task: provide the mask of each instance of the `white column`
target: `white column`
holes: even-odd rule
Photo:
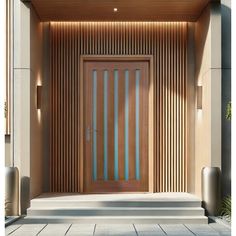
[[[196,110],[195,125],[195,192],[201,197],[201,169],[206,166],[217,167],[221,167],[221,18],[220,3],[211,3],[204,11],[196,23],[195,34],[196,58],[196,85],[202,85],[202,110]]]
[[[13,29],[13,89],[12,93],[13,111],[12,115],[13,119],[12,133],[13,137],[13,152],[14,166],[19,167],[20,179],[20,197],[22,214],[29,205],[30,179],[30,80],[31,76],[30,63],[30,7],[19,0],[14,0],[14,9],[13,16],[14,14]]]

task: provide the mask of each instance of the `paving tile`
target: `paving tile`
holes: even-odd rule
[[[161,224],[160,226],[165,232],[168,236],[193,236],[194,234],[183,225],[181,224]]]
[[[219,232],[219,235],[222,236],[231,236],[231,229],[223,225],[216,223],[210,223],[209,226],[213,228],[215,231]]]
[[[5,235],[8,235],[19,228],[20,226],[21,228],[21,224],[13,224],[9,225],[9,226],[5,228]]]
[[[118,236],[122,235],[127,236],[147,236],[151,235],[162,236],[166,235],[173,236],[231,236],[231,229],[227,227],[217,223],[212,223],[208,225],[204,224],[185,224],[187,225],[179,224],[161,224],[160,226],[157,224],[134,224],[136,225],[128,224],[97,224],[95,227],[95,224],[61,224],[30,224],[26,222],[23,225],[17,221],[17,222],[7,227],[5,231],[5,235],[20,236],[36,236],[37,234],[41,236],[43,235],[58,236],[62,235],[73,236],[92,236],[95,229],[95,236],[99,236],[114,235]]]
[[[67,236],[92,236],[94,232],[94,230],[95,224],[73,224],[68,231],[66,235]]]
[[[219,236],[220,234],[213,229],[213,228],[206,224],[186,224],[185,226],[192,232],[197,236]]]
[[[116,236],[135,236],[137,235],[133,225],[131,224],[122,224],[124,225],[116,224],[97,224],[95,228],[95,236],[105,236],[109,235]]]
[[[61,224],[48,224],[39,234],[39,236],[64,236],[68,230],[71,225],[72,224],[63,224],[59,223]]]
[[[137,232],[138,236],[144,236],[148,235],[153,236],[151,235],[160,236],[164,236],[166,235],[163,231],[158,224],[135,224],[135,228]]]
[[[9,235],[14,236],[34,236],[38,234],[45,226],[45,224],[25,224],[23,225],[11,234]]]

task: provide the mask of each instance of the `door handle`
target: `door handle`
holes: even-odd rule
[[[89,125],[86,129],[86,141],[89,142],[90,140],[90,129]]]
[[[97,134],[98,130],[96,129],[90,129],[89,125],[86,129],[86,141],[89,142],[90,140],[91,132],[96,132]]]

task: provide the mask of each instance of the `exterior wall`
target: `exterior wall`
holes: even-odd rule
[[[221,167],[221,88],[221,23],[220,4],[216,3],[212,3],[207,6],[196,23],[195,30],[195,40],[196,62],[196,86],[201,84],[203,88],[202,103],[202,110],[196,110],[195,125],[195,193],[200,196],[201,194],[201,171],[204,166],[216,166]]]
[[[231,122],[225,119],[227,102],[231,101],[231,0],[221,0],[222,24],[222,181],[223,183],[222,188],[222,192],[223,196],[230,195],[231,193]]]
[[[13,81],[13,89],[12,93],[13,99],[13,108],[12,112],[13,118],[12,132],[13,140],[13,155],[14,165],[19,168],[21,187],[20,189],[21,193],[21,213],[25,213],[26,208],[29,207],[29,200],[42,192],[42,133],[40,112],[36,108],[36,85],[41,83],[42,69],[42,27],[37,16],[29,3],[24,4],[19,0],[14,0],[14,38],[13,42],[14,46]]]
[[[30,199],[42,193],[43,173],[43,159],[42,152],[43,154],[42,131],[42,120],[41,109],[37,111],[36,106],[37,95],[36,93],[37,85],[43,85],[42,82],[43,73],[42,69],[43,41],[43,25],[40,21],[33,8],[31,8],[30,15],[30,67],[31,71],[30,92],[30,150],[30,168],[31,172],[30,177]]]

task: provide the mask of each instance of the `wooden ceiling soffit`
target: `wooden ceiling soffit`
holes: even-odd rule
[[[196,21],[203,10],[210,2],[221,2],[218,0],[147,0],[98,0],[100,1],[94,0],[31,0],[34,8],[42,21]],[[117,8],[117,12],[114,12],[114,8]]]

